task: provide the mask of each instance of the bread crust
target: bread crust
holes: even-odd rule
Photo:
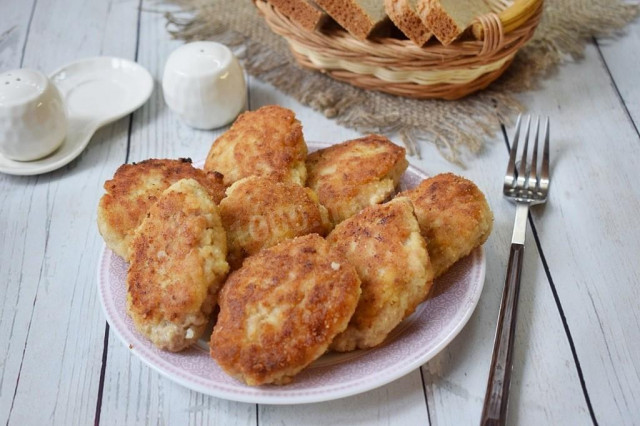
[[[328,17],[328,15],[318,8],[312,1],[304,0],[270,0],[270,3],[275,7],[283,14],[306,30],[313,31],[319,28],[325,22]]]
[[[432,37],[431,33],[412,7],[409,0],[385,0],[385,9],[387,14],[393,23],[412,41],[418,46],[422,46]]]
[[[357,0],[315,0],[318,5],[323,9],[337,22],[345,29],[355,37],[364,41],[372,32],[386,21],[386,15],[384,11],[384,7],[381,1],[379,9],[367,11]]]
[[[490,9],[483,0],[467,0],[464,5],[460,2],[452,2],[448,0],[417,0],[416,12],[424,24],[443,45],[447,46],[460,36],[471,24],[474,18],[482,14],[491,12]]]

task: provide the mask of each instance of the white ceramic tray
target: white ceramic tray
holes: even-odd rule
[[[59,89],[67,107],[68,117],[68,131],[62,146],[48,156],[38,160],[25,162],[10,160],[0,154],[0,172],[16,175],[33,175],[45,173],[59,168],[67,164],[77,157],[86,147],[97,129],[134,111],[147,101],[153,91],[153,79],[147,70],[138,64],[125,59],[109,57],[96,57],[73,62],[52,73],[49,78]]]

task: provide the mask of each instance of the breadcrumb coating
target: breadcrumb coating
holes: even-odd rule
[[[493,224],[493,214],[484,195],[476,185],[469,180],[451,173],[444,173],[424,180],[416,187],[410,190],[402,192],[399,196],[406,196],[412,201],[421,231],[427,243],[427,248],[435,273],[436,278],[441,275],[460,259],[466,256],[475,248],[485,243],[491,232]]]
[[[104,185],[105,193],[99,203],[97,215],[98,228],[107,246],[118,255],[126,260],[129,260],[128,247],[136,229],[141,223],[150,208],[170,185],[184,178],[193,178],[206,188],[215,202],[219,203],[225,195],[222,175],[218,173],[208,172],[193,167],[190,159],[150,159],[137,163],[125,164],[118,168],[112,179],[106,181]]]
[[[214,142],[207,156],[204,169],[210,171],[216,171],[224,174],[224,183],[228,186],[243,178],[251,176],[267,176],[279,181],[291,182],[304,186],[307,176],[305,161],[307,150],[300,123],[296,118],[293,111],[276,105],[269,105],[240,115],[228,130]]]
[[[419,304],[425,300],[433,283],[433,273],[427,252],[425,242],[421,235],[410,200],[401,196],[385,204],[370,206],[338,225],[327,238],[328,243],[355,267],[362,282],[362,293],[355,312],[346,330],[335,338],[330,348],[337,351],[347,351],[370,348],[381,344],[392,330],[404,319],[412,313]]]
[[[405,149],[398,146],[383,136],[377,135],[371,135],[348,141],[311,153],[307,158],[308,179],[306,184],[317,193],[320,201],[329,211],[332,222],[337,224],[352,216],[367,206],[381,203],[392,197],[400,178],[408,166],[405,156]]]
[[[335,336],[345,329],[356,307],[360,294],[360,281],[354,268],[332,251],[326,241],[315,233],[283,242],[246,259],[241,268],[231,274],[220,294],[220,311],[211,339],[211,355],[227,373],[252,386],[267,384],[286,384],[299,372],[324,353]]]
[[[127,309],[138,331],[152,341],[157,347],[172,351],[179,351],[194,343],[203,333],[216,302],[217,294],[228,271],[226,237],[216,206],[208,191],[194,179],[184,179],[175,183],[162,193],[136,232],[131,244],[131,261],[127,276]]]

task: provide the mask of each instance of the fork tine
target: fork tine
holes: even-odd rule
[[[549,154],[550,132],[550,121],[548,115],[545,124],[545,140],[543,150],[543,155],[541,169],[541,174],[539,182],[540,189],[545,191],[548,189],[550,181],[549,178]]]
[[[517,120],[515,133],[512,142],[507,170],[505,174],[505,186],[513,187],[515,181],[515,160],[517,152],[520,131],[521,125],[522,114],[519,114]]]
[[[540,119],[539,115],[536,120],[534,145],[532,152],[532,157],[530,169],[529,176],[526,187],[530,189],[537,189],[539,185],[539,182],[537,174],[537,165],[538,143],[539,135]]]
[[[524,188],[526,181],[526,174],[528,147],[529,138],[530,132],[531,116],[529,116],[527,120],[526,131],[522,155],[519,166],[518,170],[517,183],[518,187]]]

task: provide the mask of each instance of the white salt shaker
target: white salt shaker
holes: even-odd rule
[[[39,159],[48,155],[57,149],[63,143],[67,130],[67,116],[66,107],[59,91],[44,74],[35,70],[21,69],[0,73],[0,154],[9,159],[19,161],[30,161]]]
[[[233,121],[245,107],[247,90],[242,68],[229,48],[222,44],[208,41],[199,41],[185,44],[171,53],[165,65],[162,83],[165,101],[169,107],[181,117],[189,126],[200,129],[211,129],[223,126]]]

